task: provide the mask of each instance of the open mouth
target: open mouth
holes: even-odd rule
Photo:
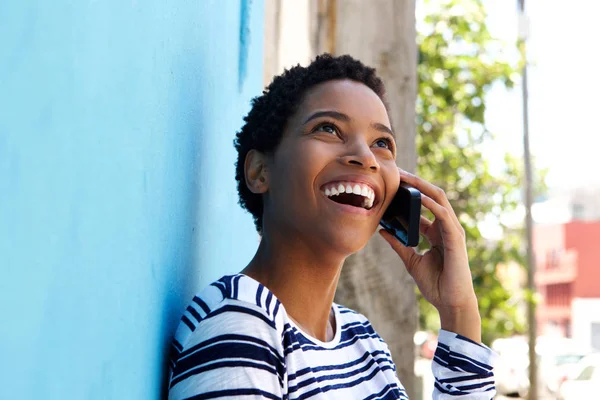
[[[375,193],[368,185],[350,182],[337,182],[325,185],[323,193],[334,202],[362,208],[369,210],[372,208],[375,200]]]

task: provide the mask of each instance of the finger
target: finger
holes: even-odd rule
[[[419,230],[421,234],[426,235],[427,232],[433,223],[433,222],[424,216],[420,216],[420,223]]]
[[[443,244],[442,241],[439,230],[432,229],[433,222],[421,215],[421,220],[419,228],[420,234],[424,236],[428,241],[431,245],[438,244]]]
[[[462,229],[454,210],[450,203],[444,190],[421,178],[415,175],[399,169],[400,170],[401,180],[417,188],[421,193],[426,195],[434,200],[439,204],[449,209],[451,215],[455,220],[458,226]]]
[[[406,247],[391,234],[384,229],[380,229],[379,232],[382,237],[388,242],[393,249],[399,256],[403,262],[409,273],[412,275],[413,268],[417,261],[417,257],[421,257],[420,256],[413,247]]]
[[[455,226],[459,233],[464,231],[460,222],[455,216],[451,214],[451,221]],[[423,225],[423,219],[424,219],[430,223],[428,224],[432,224],[432,222],[428,220],[423,216],[421,216],[421,222]],[[427,196],[422,194],[422,202],[425,207],[425,205],[423,202],[424,197],[429,197]],[[427,236],[424,232],[420,232],[423,234]],[[431,201],[435,201],[436,200],[430,199]]]
[[[434,214],[435,218],[441,222],[442,228],[447,234],[459,234],[460,232],[458,229],[459,224],[457,225],[455,220],[448,209],[439,204],[428,196],[423,194],[422,195],[422,205],[429,210]]]
[[[458,218],[445,193],[442,189],[415,175],[407,172],[399,168],[401,180],[417,188],[421,193],[436,201],[439,204],[447,208],[450,212],[450,216],[453,217],[454,223],[459,231],[462,233],[463,229]]]
[[[444,205],[439,205],[446,209],[446,211],[449,211],[450,222],[454,225],[457,231],[463,235],[464,235],[464,230],[460,222],[457,217],[452,208],[448,209],[449,208],[442,206]],[[427,196],[422,194],[422,203],[424,207],[426,203],[423,203],[423,199],[426,197],[430,200],[434,202],[436,201],[435,200],[430,198]],[[439,203],[436,202],[438,205]]]
[[[400,169],[401,180],[413,186],[418,189],[422,193],[437,201],[440,204],[446,206],[450,206],[450,204],[445,193],[442,189],[423,179],[415,175]]]

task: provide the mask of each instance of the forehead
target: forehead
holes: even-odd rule
[[[354,120],[368,120],[369,123],[373,122],[380,123],[390,126],[388,115],[384,104],[377,94],[367,86],[361,83],[350,80],[331,80],[311,87],[306,93],[297,111],[297,116],[301,118],[309,115],[318,110],[334,110],[348,115]]]

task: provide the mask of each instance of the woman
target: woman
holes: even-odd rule
[[[385,231],[379,231],[400,257],[426,299],[439,310],[442,328],[433,368],[436,379],[434,398],[491,399],[495,394],[492,364],[493,353],[481,343],[480,317],[471,279],[463,230],[444,193],[438,188],[396,167],[396,146],[384,98],[384,87],[374,70],[348,56],[336,57],[322,55],[307,67],[295,67],[276,77],[266,91],[255,99],[235,142],[238,153],[236,176],[241,205],[253,215],[261,240],[255,256],[240,274],[222,277],[195,297],[185,313],[174,340],[169,396],[170,400],[223,398],[320,399],[407,399],[388,349],[364,316],[332,302],[344,260],[367,244],[402,180],[422,191],[422,204],[436,216],[434,222],[421,217],[421,231],[433,247],[422,255],[402,245]]]

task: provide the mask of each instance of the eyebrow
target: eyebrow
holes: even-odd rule
[[[324,111],[320,111],[316,112],[306,119],[305,124],[317,118],[324,117],[329,117],[346,122],[350,122],[351,118],[347,115],[336,111],[331,111],[328,110]]]
[[[372,122],[371,127],[379,131],[390,134],[395,140],[395,135],[393,131],[385,125],[380,123],[373,123]]]
[[[313,114],[305,120],[304,124],[305,124],[317,118],[324,117],[328,117],[339,120],[345,122],[350,122],[351,118],[347,115],[336,111],[327,110],[325,111],[318,111]],[[371,127],[376,130],[390,134],[395,140],[395,134],[390,128],[385,125],[381,123],[371,123]]]

